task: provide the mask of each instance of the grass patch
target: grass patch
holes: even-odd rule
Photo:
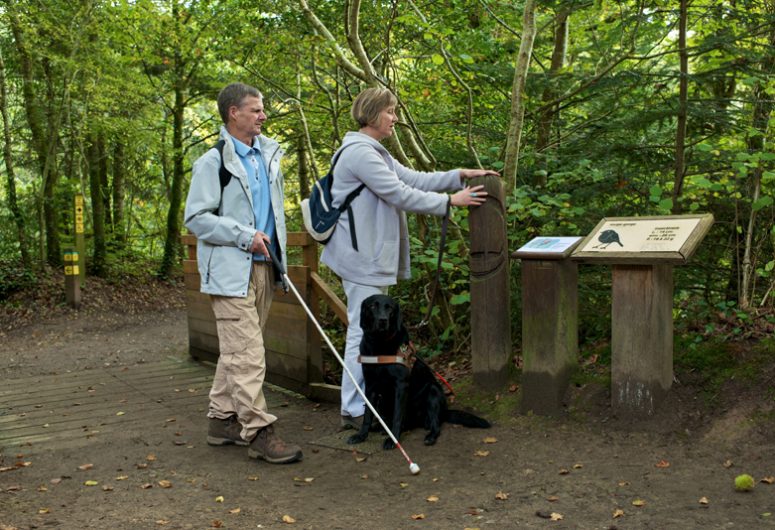
[[[492,422],[502,423],[516,414],[520,400],[518,391],[511,392],[507,387],[503,392],[495,393],[479,389],[474,383],[472,374],[456,380],[454,384],[455,396],[454,402],[450,404],[450,408],[470,410]]]

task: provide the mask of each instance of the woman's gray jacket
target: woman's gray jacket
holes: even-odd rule
[[[407,168],[394,159],[381,144],[369,136],[359,132],[347,132],[339,149],[342,153],[335,165],[332,192],[333,206],[339,206],[346,196],[363,182],[366,186],[351,204],[358,248],[354,249],[351,241],[349,215],[345,210],[340,217],[332,237],[323,250],[320,260],[344,280],[371,286],[387,286],[396,284],[398,278],[406,279],[410,278],[409,239],[405,212],[421,213],[444,216],[450,196],[439,191],[461,189],[459,169],[443,172],[419,172]]]
[[[235,297],[247,297],[252,261],[251,244],[256,232],[252,198],[245,169],[236,153],[232,138],[223,126],[220,135],[225,141],[223,152],[224,167],[233,175],[228,183],[221,191],[219,173],[221,160],[218,151],[214,148],[210,149],[195,162],[192,169],[192,177],[184,214],[185,224],[197,237],[197,257],[202,293]],[[257,137],[269,176],[272,209],[276,226],[276,235],[281,260],[285,259],[287,237],[284,210],[283,176],[280,167],[283,150],[276,141],[262,135]]]

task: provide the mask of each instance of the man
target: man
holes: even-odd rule
[[[286,242],[283,185],[280,163],[283,152],[277,142],[261,134],[266,117],[261,92],[240,82],[225,87],[218,96],[218,108],[224,125],[221,129],[222,155],[213,147],[193,164],[191,184],[185,207],[185,224],[198,238],[197,254],[202,293],[210,294],[218,332],[220,353],[210,394],[208,444],[218,446],[234,444],[248,447],[248,456],[272,463],[288,463],[301,460],[302,452],[299,446],[283,442],[274,431],[275,416],[269,413],[262,389],[266,368],[263,334],[276,280],[267,246],[271,246],[279,260],[284,259]],[[222,156],[224,169],[232,176],[224,187],[219,177]]]

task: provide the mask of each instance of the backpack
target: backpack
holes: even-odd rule
[[[326,175],[315,182],[309,198],[301,202],[302,215],[305,228],[312,238],[322,244],[326,244],[332,236],[340,216],[344,211],[348,212],[351,241],[354,250],[358,250],[355,228],[355,222],[350,204],[361,192],[365,187],[364,183],[349,194],[338,208],[332,205],[332,199],[331,190],[334,178],[333,173],[335,165],[345,146],[334,157],[331,167]]]

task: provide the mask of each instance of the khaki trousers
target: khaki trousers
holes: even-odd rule
[[[211,295],[211,303],[216,320],[220,353],[210,394],[208,417],[224,419],[236,414],[242,428],[241,437],[250,442],[258,430],[276,421],[276,417],[268,412],[263,387],[266,371],[266,362],[263,335],[273,295],[273,274],[271,266],[264,262],[253,262],[247,297],[243,298]]]

